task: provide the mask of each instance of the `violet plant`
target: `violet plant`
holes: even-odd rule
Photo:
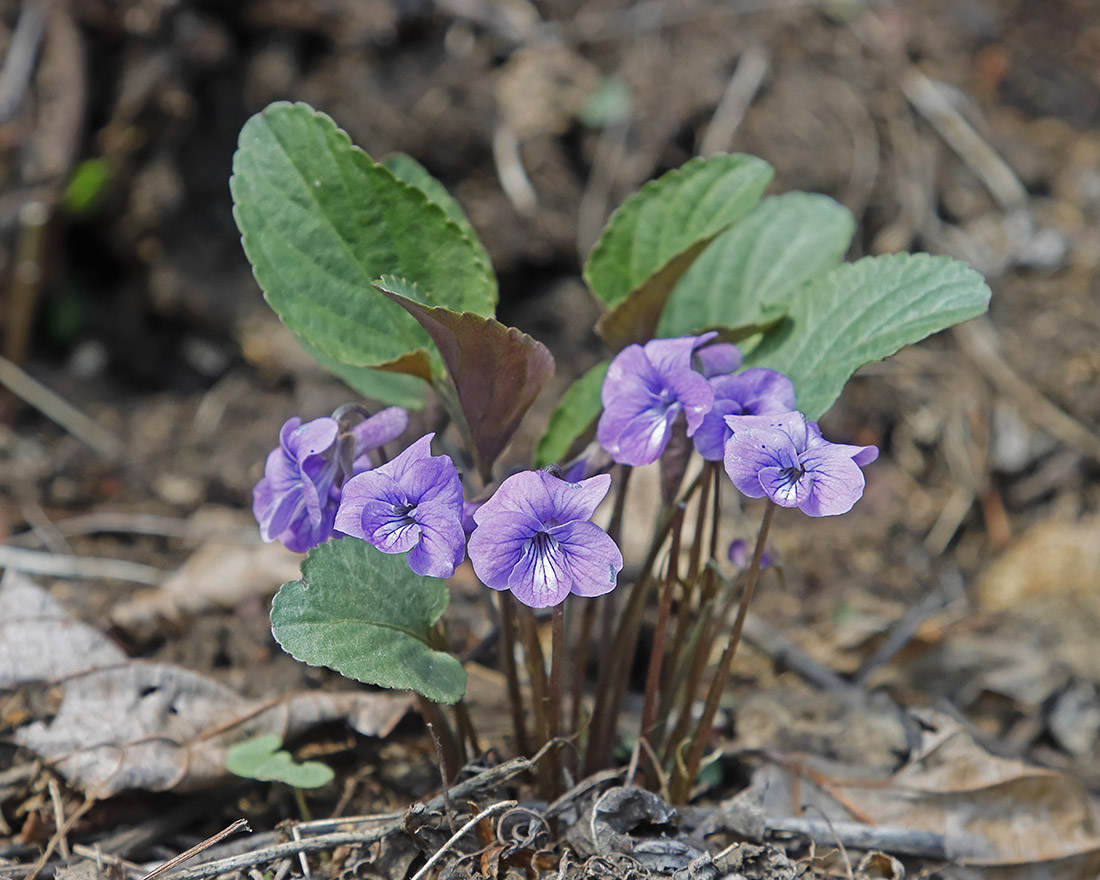
[[[231,186],[244,248],[269,304],[319,362],[364,396],[387,407],[368,418],[357,403],[327,417],[307,412],[285,423],[253,497],[262,537],[305,552],[300,579],[283,585],[272,604],[272,631],[285,650],[308,664],[328,666],[359,681],[416,692],[452,772],[480,748],[475,723],[462,702],[467,677],[446,628],[447,579],[468,559],[499,619],[498,659],[507,681],[517,751],[532,753],[550,741],[572,740],[576,764],[551,751],[539,772],[547,796],[558,790],[566,774],[608,767],[623,726],[621,710],[645,612],[656,598],[656,625],[640,721],[631,737],[648,757],[650,778],[668,778],[674,800],[687,800],[698,775],[762,564],[775,507],[796,507],[811,517],[843,514],[859,500],[876,447],[830,443],[816,424],[857,368],[988,308],[989,290],[976,272],[950,258],[902,254],[842,262],[855,228],[849,211],[825,196],[797,193],[764,197],[772,169],[757,157],[724,154],[687,162],[631,195],[610,219],[583,267],[589,290],[606,309],[595,327],[612,356],[577,380],[560,399],[532,458],[508,444],[555,367],[544,344],[495,320],[496,284],[488,256],[458,203],[415,161],[401,154],[376,163],[328,118],[304,104],[275,103],[242,129]],[[660,463],[664,495],[646,557],[626,569],[618,543],[632,468]],[[722,494],[732,486],[749,499],[764,498],[761,530],[746,566],[746,544],[722,552]],[[389,458],[386,452],[431,394],[449,419]],[[544,656],[535,613],[549,609],[550,658]],[[707,668],[713,647],[726,645],[716,667]],[[596,683],[586,679],[590,659],[599,671]],[[453,725],[437,704],[454,704]]]

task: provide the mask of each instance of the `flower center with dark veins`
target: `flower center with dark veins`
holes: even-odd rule
[[[400,518],[403,525],[411,525],[416,523],[415,518],[411,515],[416,509],[416,504],[403,503],[405,504],[394,504],[392,507],[395,517]]]
[[[548,533],[544,531],[540,531],[531,538],[531,543],[536,553],[540,556],[544,557],[555,550],[558,544],[557,540]]]

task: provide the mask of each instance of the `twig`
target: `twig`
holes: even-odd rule
[[[537,206],[537,195],[528,177],[522,161],[519,138],[509,126],[501,123],[494,132],[491,145],[499,182],[505,194],[517,212],[524,216],[531,216]]]
[[[70,850],[66,832],[61,834],[61,829],[66,828],[63,802],[60,789],[56,779],[52,775],[48,781],[48,789],[54,811],[56,825],[59,830],[59,838],[58,847],[63,860],[68,861],[70,854]]]
[[[68,833],[80,818],[98,801],[94,798],[88,795],[84,802],[66,818],[65,822],[57,828],[47,845],[27,876],[25,880],[33,880],[46,864],[58,844]]]
[[[141,880],[150,880],[168,871],[239,831],[244,830],[251,832],[247,820],[242,818],[237,820],[221,831],[197,844],[145,875]]]
[[[70,556],[0,545],[0,567],[36,574],[65,578],[91,579],[96,578],[123,580],[151,585],[159,585],[169,576],[168,572],[146,565],[129,561],[104,558]]]
[[[703,137],[698,152],[702,157],[730,149],[734,136],[766,75],[770,64],[770,57],[767,51],[757,44],[751,44],[742,54]]]
[[[101,512],[64,518],[50,524],[61,537],[68,537],[106,532],[151,535],[199,541],[217,541],[229,543],[255,544],[261,543],[255,526],[235,528],[227,528],[224,523],[197,524],[189,519],[142,513],[114,512]],[[34,533],[25,532],[12,536],[12,543],[28,544]]]
[[[750,612],[746,618],[743,635],[745,641],[769,657],[774,663],[788,667],[808,682],[829,691],[844,693],[849,693],[859,690],[857,686],[846,680],[831,669],[815,660],[760,617]]]
[[[864,850],[875,850],[913,857],[946,860],[964,854],[956,851],[949,844],[946,836],[932,832],[893,826],[875,826],[852,822],[831,822],[803,817],[786,817],[767,820],[767,834],[794,834],[825,845],[839,841],[848,847]]]
[[[993,149],[969,124],[944,96],[942,84],[935,83],[917,69],[912,67],[901,78],[901,88],[908,100],[980,179],[1003,210],[1009,210],[1023,206],[1028,200],[1027,192],[1013,171]]]
[[[121,457],[123,445],[117,438],[53,391],[33,378],[14,363],[6,358],[0,356],[0,383],[20,398],[106,458],[117,462]]]
[[[490,806],[473,817],[460,829],[430,858],[424,864],[410,880],[421,880],[434,865],[470,830],[486,818],[504,810],[517,806],[517,801],[511,800],[499,802]]]
[[[1017,399],[1022,416],[1094,461],[1100,462],[1100,439],[1097,435],[1052,402],[1028,382],[1019,376],[999,353],[993,326],[987,318],[979,318],[953,328],[963,350],[979,368],[990,382],[1002,392]]]
[[[25,361],[39,291],[43,276],[43,254],[46,243],[46,234],[50,216],[50,208],[44,201],[32,200],[23,205],[19,212],[19,230],[7,309],[3,354],[15,364],[21,364]]]
[[[47,20],[51,0],[33,0],[24,4],[8,45],[0,74],[0,125],[9,120],[18,110],[33,75],[35,63]]]

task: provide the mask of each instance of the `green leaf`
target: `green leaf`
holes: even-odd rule
[[[383,404],[401,406],[407,409],[421,410],[424,405],[425,382],[414,376],[371,368],[346,365],[332,359],[299,338],[304,349],[323,367],[331,372],[351,388],[366,397]]]
[[[302,579],[284,584],[273,600],[271,618],[273,635],[283,649],[305,664],[329,666],[345,676],[383,687],[412,690],[434,701],[454,703],[464,694],[467,674],[456,658],[431,646],[431,629],[447,607],[448,597],[445,581],[413,574],[402,555],[385,554],[358,538],[345,538],[319,545],[310,551],[301,565]]]
[[[855,220],[846,208],[824,195],[796,192],[764,199],[741,220],[721,234],[688,270],[673,291],[661,319],[657,336],[676,337],[714,328],[764,324],[785,314],[792,292],[811,279],[839,265],[855,231]]]
[[[62,205],[69,214],[79,217],[86,216],[100,204],[110,184],[112,175],[109,163],[103,158],[92,158],[80,162],[74,169],[61,198]]]
[[[651,182],[626,200],[613,214],[587,260],[584,276],[593,294],[609,307],[614,306],[668,263],[703,240],[711,238],[743,216],[759,199],[772,174],[770,165],[753,156],[720,154],[706,159],[697,158]]]
[[[356,147],[331,119],[305,105],[279,102],[250,119],[242,129],[230,184],[243,246],[269,303],[288,327],[327,356],[346,365],[375,367],[398,361],[411,352],[432,347],[426,333],[405,311],[373,290],[371,282],[383,274],[396,273],[420,285],[434,303],[487,316],[494,312],[497,287],[483,250],[424,191],[401,180]]]
[[[535,460],[537,467],[543,467],[551,463],[562,461],[568,454],[575,440],[587,430],[599,416],[602,408],[601,389],[610,361],[605,360],[587,371],[566,390],[552,414],[546,431],[538,443]]]
[[[818,419],[836,400],[849,376],[862,365],[887,357],[905,345],[986,311],[991,293],[982,276],[965,264],[944,256],[902,254],[866,258],[844,265],[800,289],[791,302],[789,316],[748,355],[745,362],[785,372],[795,385],[799,408],[811,419]]]
[[[281,750],[282,738],[277,734],[272,733],[251,738],[231,746],[227,751],[226,768],[233,775],[265,781],[278,781],[301,789],[321,787],[334,779],[334,771],[324,763],[313,761],[295,762],[287,751]]]
[[[411,314],[425,329],[436,345],[456,390],[459,404],[483,475],[488,475],[494,461],[512,437],[522,418],[554,370],[554,359],[544,345],[526,334],[493,319],[426,305],[410,297],[417,292],[401,279],[386,277],[376,283],[377,287]]]
[[[412,157],[404,153],[396,152],[387,156],[382,162],[395,176],[424,192],[430,200],[441,208],[449,219],[459,227],[463,232],[480,250],[485,265],[490,265],[489,257],[461,205],[447,190],[442,183],[430,174],[427,169]]]

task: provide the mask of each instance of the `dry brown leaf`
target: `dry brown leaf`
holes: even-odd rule
[[[1034,599],[1046,600],[1053,596],[1081,599],[1100,615],[1100,594],[1096,589],[1100,579],[1100,517],[1092,517],[1076,522],[1054,521],[1042,522],[1027,532],[997,559],[982,576],[978,585],[977,595],[981,609],[993,612],[1014,610]]]
[[[921,744],[907,764],[889,779],[870,784],[839,779],[836,769],[823,788],[804,783],[796,786],[789,772],[776,767],[766,768],[754,785],[762,790],[769,812],[790,812],[795,790],[802,805],[812,805],[833,820],[850,821],[855,811],[861,820],[941,834],[960,864],[981,872],[981,876],[1078,878],[1094,880],[1100,870],[1100,840],[1084,787],[1078,779],[1016,760],[998,757],[983,750],[959,723],[937,712],[916,712],[925,730]]]
[[[21,574],[8,573],[0,586],[0,688],[35,683],[61,683],[62,704],[50,722],[37,721],[16,730],[14,739],[46,760],[75,785],[99,799],[129,788],[188,791],[207,787],[225,778],[225,755],[229,746],[248,737],[275,732],[285,739],[323,721],[344,720],[363,735],[385,737],[405,714],[411,702],[406,694],[350,692],[301,692],[264,700],[247,699],[225,685],[179,666],[128,659],[108,638],[90,626],[72,620],[50,595]]]
[[[230,545],[220,542],[210,542],[199,548],[186,563],[158,588],[139,590],[130,600],[119,605],[110,613],[112,621],[139,639],[151,637],[162,620],[177,621],[212,608],[233,608],[252,595],[273,595],[282,583],[299,578],[300,554],[293,553],[277,543],[248,545]]]
[[[0,582],[0,689],[31,683],[56,681],[74,674],[124,661],[126,656],[122,650],[92,626],[70,618],[66,611],[54,598],[25,575],[9,569]]]
[[[122,665],[96,670],[66,681],[59,711],[50,723],[36,722],[17,730],[14,738],[49,762],[72,783],[100,799],[126,789],[190,791],[207,787],[226,778],[225,758],[228,747],[246,738],[273,732],[286,739],[315,724],[344,719],[363,735],[385,737],[404,715],[411,701],[405,694],[304,692],[267,700],[248,700],[224,685],[182,667],[132,660]]]

